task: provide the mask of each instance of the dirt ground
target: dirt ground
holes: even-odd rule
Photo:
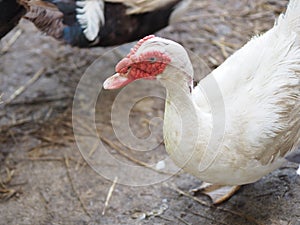
[[[129,175],[122,165],[138,166],[158,162],[166,157],[161,137],[161,120],[163,116],[164,102],[160,97],[149,97],[135,103],[128,118],[132,133],[139,138],[147,138],[153,129],[156,133],[152,141],[156,144],[155,151],[140,152],[132,150],[137,142],[124,140],[123,133],[116,135],[111,123],[111,112],[126,113],[126,105],[144,95],[155,93],[159,96],[163,96],[164,90],[154,84],[136,84],[127,89],[124,95],[118,91],[102,91],[96,99],[95,118],[97,132],[108,152],[121,162],[122,166],[112,164],[108,157],[94,152],[92,139],[79,131],[90,131],[87,106],[90,102],[89,90],[100,87],[101,81],[113,73],[115,64],[128,47],[127,45],[115,50],[111,48],[80,49],[67,46],[41,34],[28,22],[22,20],[19,25],[0,42],[0,90],[4,104],[0,105],[0,224],[158,224],[207,224],[250,225],[254,224],[269,225],[300,225],[300,177],[295,174],[297,165],[289,164],[277,170],[255,183],[243,186],[230,200],[218,206],[212,206],[209,197],[200,194],[193,196],[189,191],[200,184],[199,180],[182,172],[173,176],[161,175],[155,170],[147,168],[142,171],[140,166]],[[197,79],[219,65],[226,58],[253,36],[261,33],[272,27],[275,17],[286,8],[287,0],[195,0],[181,22],[160,31],[157,35],[169,38],[181,43],[195,55],[203,59],[202,65],[195,65],[201,72]],[[72,121],[73,96],[83,74],[89,78],[90,83],[84,83],[79,92],[86,95],[74,104]],[[90,147],[78,146],[78,139],[83,140]],[[111,108],[118,97],[121,104]],[[74,138],[73,128],[77,136],[77,145]],[[89,160],[88,165],[82,155]],[[138,147],[143,147],[143,140]],[[94,75],[98,80],[94,81]]]

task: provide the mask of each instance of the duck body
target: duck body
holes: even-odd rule
[[[181,15],[173,16],[177,14],[181,14],[190,2],[190,0],[171,0],[161,1],[155,0],[151,1],[123,0],[19,0],[9,4],[12,10],[12,16],[17,15],[19,20],[25,14],[25,18],[33,22],[37,28],[46,34],[71,45],[80,47],[103,46],[112,46],[130,42],[157,31],[167,26],[175,17],[179,17]],[[3,15],[4,20],[10,20],[11,15]],[[23,8],[23,13],[16,12],[19,8]],[[16,23],[14,21],[12,28]],[[8,0],[3,1],[8,3]]]
[[[290,19],[288,13],[286,17],[281,16],[276,25],[262,36],[255,37],[203,80],[199,84],[192,92],[191,98],[198,116],[198,133],[199,137],[195,147],[191,148],[194,153],[190,153],[190,159],[186,162],[180,162],[183,157],[174,158],[185,170],[207,182],[228,185],[237,185],[254,182],[285,163],[284,156],[296,148],[300,139],[300,31],[300,16]],[[211,98],[210,101],[219,102],[223,103],[215,105],[215,111],[224,112],[225,123],[224,132],[219,138],[217,148],[210,150],[208,140],[212,139],[211,135],[216,135],[213,131],[213,120],[218,118],[218,113],[212,113],[211,104],[207,99],[203,90],[208,89],[210,84],[209,80],[215,81],[223,100]],[[169,133],[176,130],[173,126],[177,113],[171,110],[166,109],[165,118],[169,118],[170,122],[166,121],[164,127],[167,143],[166,148],[170,155],[178,155],[174,150],[185,151],[186,143],[181,147],[174,146],[174,135]],[[300,2],[295,1],[290,5],[298,8],[288,8],[293,16],[293,10],[300,10]],[[189,142],[187,138],[184,142]]]
[[[214,159],[202,155],[203,158],[198,157],[192,157],[191,161],[195,160],[195,164],[201,160],[210,159],[208,167],[203,170],[193,170],[195,165],[191,165],[190,172],[208,182],[231,185],[236,185],[254,182],[280,166],[285,162],[284,157],[296,148],[300,139],[300,20],[298,16],[298,26],[293,20],[289,20],[289,13],[287,17],[281,16],[275,26],[262,36],[255,37],[242,48],[223,63],[220,67],[215,70],[206,78],[215,80],[221,93],[224,104],[225,119],[226,123],[223,136]],[[211,113],[211,109],[205,106],[211,105],[205,99],[201,88],[208,83],[204,79],[194,90],[192,98],[199,115],[205,113],[213,120],[215,116]],[[199,125],[199,134],[204,129],[200,120]],[[202,146],[200,142],[198,149],[204,149],[207,143]],[[298,11],[300,3],[294,1]],[[212,134],[210,129],[206,134]],[[209,139],[208,135],[205,140]],[[220,108],[216,110],[224,110]]]
[[[260,37],[256,37],[198,84],[190,95],[186,92],[187,96],[180,100],[177,94],[179,87],[174,89],[174,85],[178,77],[174,79],[175,70],[172,74],[172,78],[160,80],[167,90],[167,104],[165,108],[164,137],[167,152],[178,166],[202,180],[210,183],[226,185],[239,185],[254,182],[279,167],[285,162],[284,156],[293,150],[299,142],[300,116],[300,54],[299,47],[295,46],[298,37],[294,34],[294,41],[291,34],[279,36],[272,30]],[[217,99],[212,96],[207,96],[206,90],[213,89],[220,93],[221,99]],[[184,130],[182,124],[174,121],[183,121],[187,124]],[[251,54],[251,59],[244,57]],[[181,119],[187,114],[189,118]],[[220,124],[214,123],[216,119]],[[193,113],[195,119],[191,118]],[[173,106],[169,102],[174,102]]]
[[[219,67],[205,78],[193,89],[192,85],[193,69],[187,54],[183,47],[169,40],[156,37],[149,37],[139,42],[129,55],[118,64],[116,68],[117,74],[105,81],[104,88],[111,89],[121,87],[138,78],[156,79],[160,81],[167,91],[164,121],[164,137],[166,149],[169,155],[178,166],[202,180],[211,183],[223,185],[240,185],[254,182],[279,167],[286,161],[285,157],[296,149],[300,141],[300,14],[300,0],[291,0],[285,15],[281,15],[274,27],[264,34],[253,38],[243,47],[230,57]],[[162,67],[162,71],[152,70],[153,56],[157,59],[157,67]]]

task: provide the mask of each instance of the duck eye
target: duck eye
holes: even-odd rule
[[[157,58],[155,57],[151,57],[147,60],[151,63],[155,63],[157,60]]]

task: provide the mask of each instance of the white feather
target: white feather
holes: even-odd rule
[[[193,73],[193,68],[187,53],[182,46],[172,41],[156,37],[144,40],[134,50],[134,59],[145,53],[158,51],[169,57],[171,61],[157,78],[167,90],[163,131],[164,135],[165,147],[171,158],[179,167],[206,182],[224,185],[239,185],[254,182],[283,164],[288,153],[295,150],[300,142],[300,27],[300,0],[291,0],[285,15],[281,15],[276,25],[263,35],[253,38],[242,48],[230,57],[219,67],[201,81],[198,86],[190,90]],[[300,174],[300,167],[296,173]]]
[[[185,51],[177,44],[158,38],[149,39],[138,49],[137,54],[147,51],[157,50],[166,52],[172,60],[172,66],[168,66],[158,78],[167,90],[167,95],[164,122],[164,137],[166,149],[175,163],[186,171],[207,182],[228,185],[237,185],[254,182],[280,166],[285,162],[284,158],[287,153],[294,150],[300,140],[300,28],[300,0],[292,0],[285,15],[282,15],[274,27],[264,34],[252,39],[242,48],[230,57],[219,67],[199,83],[190,95],[188,88],[186,74],[192,75],[190,71],[192,67]],[[202,90],[210,90],[217,95],[211,95],[208,102],[207,93]],[[225,131],[221,135],[217,132]]]
[[[298,0],[290,0],[285,14],[281,14],[278,20],[277,25],[278,23],[278,28],[283,30],[288,29],[286,30],[291,30],[298,33],[299,35],[300,31],[299,15],[300,7],[300,1]]]
[[[104,25],[105,21],[104,10],[104,1],[102,0],[79,0],[76,2],[77,8],[77,14],[76,16],[78,21],[83,29],[83,31],[86,37],[89,41],[94,41],[97,37],[102,25]]]
[[[175,8],[170,17],[169,22],[171,24],[172,24],[180,20],[181,20],[181,19],[183,15],[187,10],[192,1],[193,0],[185,0],[183,1],[175,7]]]

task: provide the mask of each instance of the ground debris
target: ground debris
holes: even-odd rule
[[[0,185],[0,201],[7,201],[11,198],[15,196],[18,192],[17,190],[9,188],[4,187],[6,186]]]
[[[167,204],[168,203],[164,203],[160,205],[160,207],[147,212],[143,212],[139,210],[132,210],[130,214],[131,214],[131,218],[139,220],[142,220],[147,219],[153,217],[158,217],[163,215],[164,213],[169,207]]]
[[[8,200],[17,194],[18,192],[17,190],[10,187],[10,184],[13,178],[15,172],[14,170],[10,170],[7,166],[5,169],[6,173],[6,178],[3,179],[1,175],[0,180],[0,201],[6,201]]]

